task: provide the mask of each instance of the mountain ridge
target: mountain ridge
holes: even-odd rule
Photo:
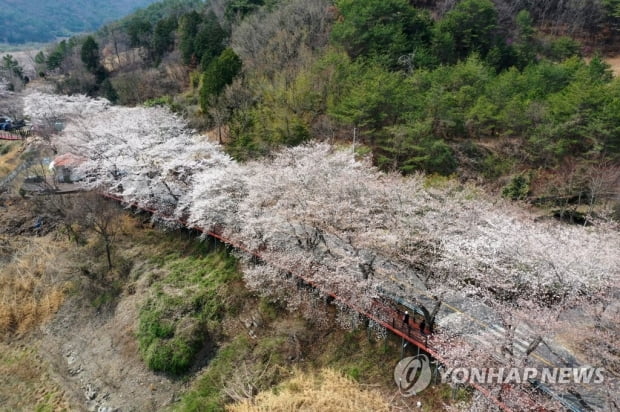
[[[67,37],[78,33],[96,30],[105,23],[121,18],[139,8],[146,7],[158,0],[111,0],[106,3],[106,7],[101,7],[101,4],[93,0],[71,0],[67,1],[55,0],[33,0],[26,3],[14,0],[0,0],[0,8],[3,13],[3,23],[0,29],[0,42],[11,44],[22,44],[30,42],[48,42],[63,37]]]

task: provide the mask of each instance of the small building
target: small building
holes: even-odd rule
[[[77,170],[78,166],[85,162],[86,158],[69,152],[58,156],[50,163],[49,168],[52,173],[54,181],[58,183],[71,183],[82,180],[84,177]]]

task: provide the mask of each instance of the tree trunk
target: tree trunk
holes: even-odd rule
[[[436,302],[435,306],[430,314],[428,323],[427,324],[432,334],[436,317],[441,307],[442,303],[437,297],[432,297],[434,298]]]
[[[109,271],[112,270],[113,266],[112,267],[111,252],[111,247],[110,243],[108,239],[105,239],[106,254],[108,265],[108,269]]]

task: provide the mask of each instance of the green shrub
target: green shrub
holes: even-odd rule
[[[490,154],[484,158],[481,164],[481,170],[483,175],[487,178],[491,179],[495,179],[508,173],[512,167],[512,163],[511,159],[495,155],[496,154]]]
[[[163,279],[155,282],[153,286],[154,293],[141,308],[137,335],[141,354],[148,367],[153,370],[179,376],[189,370],[196,355],[202,348],[209,335],[209,328],[216,328],[224,315],[235,311],[239,303],[234,299],[235,293],[229,283],[240,279],[240,275],[236,269],[236,260],[223,250],[203,255],[205,249],[198,246],[189,257],[180,257],[178,253],[171,253],[157,261],[169,270],[169,275]]]
[[[246,337],[237,337],[230,343],[219,349],[206,370],[201,376],[192,390],[184,395],[181,404],[175,409],[185,411],[217,411],[224,410],[224,404],[225,396],[222,392],[222,387],[235,371],[239,364],[251,351],[250,344]]]
[[[138,336],[141,341],[141,347],[143,341],[145,346],[149,346],[153,340],[160,338],[161,339],[171,338],[174,334],[174,326],[171,321],[166,320],[161,312],[153,310],[151,302],[150,300],[142,309],[140,316],[140,321],[138,333]]]
[[[435,173],[443,175],[449,175],[455,172],[457,164],[452,148],[445,143],[442,139],[435,139],[429,138],[421,141],[411,152],[411,156],[406,159],[400,167],[400,170],[404,173],[410,173],[417,170],[422,170],[428,173]]]
[[[345,371],[346,375],[348,376],[355,381],[359,381],[360,379],[360,371],[358,367],[352,366],[353,367],[346,368]]]
[[[208,335],[203,321],[192,317],[197,314],[186,314],[178,320],[178,315],[184,312],[187,308],[176,307],[169,302],[165,312],[152,309],[152,301],[142,309],[138,331],[138,341],[143,358],[150,369],[174,375],[179,375],[186,372],[191,367],[194,357],[202,347]]]
[[[148,348],[145,355],[145,359],[148,365],[152,370],[177,375],[184,373],[190,368],[199,342],[189,342],[183,339],[177,338],[166,340],[155,339]]]
[[[259,311],[261,315],[265,318],[269,320],[276,320],[278,313],[278,308],[277,304],[270,301],[266,298],[262,297],[259,302]]]
[[[513,177],[511,181],[502,191],[502,196],[514,200],[522,200],[526,198],[529,193],[530,189],[530,178],[522,174]]]
[[[579,42],[569,37],[562,36],[552,42],[549,46],[548,54],[550,58],[557,61],[561,61],[570,57],[576,56],[580,55],[581,46]]]
[[[172,105],[173,101],[172,97],[170,96],[162,96],[155,98],[149,99],[144,102],[144,106],[147,107],[164,106],[168,106]]]

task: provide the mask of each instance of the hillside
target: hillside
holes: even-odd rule
[[[342,331],[331,314],[319,324],[297,312],[289,312],[283,305],[255,294],[244,285],[236,258],[218,243],[202,242],[185,232],[163,231],[151,226],[147,215],[125,214],[121,208],[114,209],[118,218],[113,250],[114,270],[107,270],[101,240],[91,229],[74,225],[76,240],[67,237],[66,225],[43,204],[51,199],[27,201],[3,198],[0,203],[0,410],[99,410],[103,408],[148,411],[223,410],[224,405],[249,400],[252,395],[278,385],[297,394],[298,401],[312,406],[313,401],[303,394],[326,382],[339,383],[329,391],[335,405],[359,405],[366,410],[390,409],[391,369],[398,347],[396,340],[370,340],[364,331]],[[450,392],[429,391],[429,404],[451,403]],[[62,203],[88,205],[88,196],[64,196]],[[38,216],[44,216],[44,230],[36,234],[31,223]],[[154,335],[171,326],[174,330],[172,340]],[[191,365],[184,364],[183,371],[176,370],[184,359],[191,359]],[[316,409],[328,410],[316,399]]]
[[[479,187],[436,176],[385,174],[371,165],[369,157],[355,153],[351,146],[313,143],[277,151],[271,157],[242,163],[232,159],[165,108],[111,106],[109,101],[29,92],[23,108],[36,125],[44,125],[45,119],[64,118],[65,130],[47,137],[58,152],[73,151],[84,159],[75,174],[89,176],[80,186],[89,189],[104,188],[108,196],[152,213],[152,221],[170,229],[191,228],[213,242],[217,239],[237,248],[238,275],[222,268],[203,269],[212,263],[197,256],[188,261],[172,254],[146,272],[166,271],[166,276],[151,275],[154,294],[144,302],[136,335],[144,362],[153,370],[175,375],[187,373],[201,359],[200,351],[206,335],[220,327],[227,312],[233,317],[246,298],[232,291],[227,299],[212,301],[225,286],[241,280],[249,291],[311,321],[314,325],[361,330],[382,340],[398,329],[403,306],[420,311],[429,330],[435,332],[424,348],[439,354],[447,365],[496,362],[562,365],[606,365],[613,375],[620,364],[615,349],[607,344],[616,333],[618,270],[618,225],[607,216],[590,214],[587,225],[572,225],[541,216],[484,193]],[[110,216],[85,200],[63,204],[59,216],[69,236],[79,238],[79,228],[97,216]],[[615,399],[604,394],[613,392],[618,382],[610,376],[604,386],[586,394],[582,388],[554,390],[567,395],[574,391],[599,411]],[[106,260],[109,233],[104,229],[99,245],[99,271],[115,276],[115,258]],[[182,406],[191,410],[200,402],[209,402],[214,387],[205,382]],[[520,389],[508,399],[516,406],[525,400],[544,405],[552,401]],[[179,320],[178,313],[188,314],[190,319]],[[84,274],[93,275],[89,264]],[[514,350],[499,350],[509,344]]]
[[[606,60],[617,45],[618,14],[613,2],[598,0],[585,12],[578,1],[515,4],[498,0],[464,0],[460,2],[408,2],[400,0],[359,2],[318,0],[310,2],[215,1],[204,4],[191,0],[165,0],[107,26],[90,38],[75,38],[60,43],[39,56],[38,70],[54,82],[58,93],[100,95],[122,105],[167,105],[224,145],[227,153],[241,161],[262,157],[283,146],[295,146],[311,140],[350,142],[354,140],[361,153],[371,152],[373,164],[386,171],[410,174],[420,171],[483,183],[489,191],[550,209],[563,218],[580,221],[593,203],[617,205],[618,160],[620,156],[617,101],[619,84]],[[603,184],[594,190],[594,179]],[[609,179],[596,178],[603,172]]]
[[[34,56],[37,78],[28,79],[12,56],[2,58],[3,112],[28,121],[21,140],[6,132],[0,150],[0,345],[8,354],[0,358],[0,400],[19,410],[21,393],[49,381],[23,402],[41,409],[254,410],[388,410],[613,410],[620,402],[620,359],[617,344],[620,334],[620,80],[613,72],[620,25],[620,3],[613,0],[542,2],[491,0],[408,1],[404,0],[163,0],[92,33],[62,40]],[[575,380],[458,381],[457,369],[519,372],[570,369]],[[585,384],[578,377],[600,373],[604,378]],[[414,377],[430,386],[410,390]],[[10,377],[21,368],[26,384]]]
[[[105,23],[118,19],[139,8],[144,7],[157,0],[114,0],[106,1],[103,7],[101,2],[90,0],[34,0],[30,1],[10,0],[1,0],[0,5],[2,12],[2,25],[0,29],[0,43],[19,44],[34,42],[49,42],[60,38],[69,37],[79,33],[87,32],[96,30]]]

